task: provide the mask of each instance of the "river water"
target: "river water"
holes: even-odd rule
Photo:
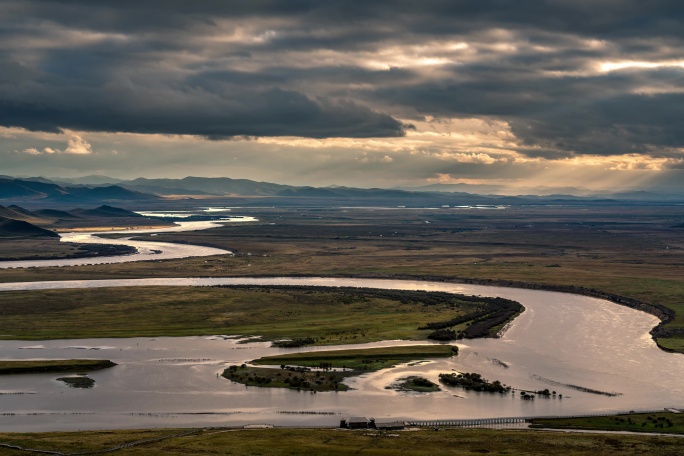
[[[379,419],[424,419],[563,415],[684,406],[684,356],[659,351],[647,333],[658,320],[650,315],[594,298],[552,292],[455,284],[384,280],[307,278],[248,278],[178,279],[174,278],[109,281],[43,282],[0,285],[1,290],[163,285],[174,286],[224,284],[350,286],[430,290],[503,297],[520,301],[527,309],[500,339],[468,340],[458,344],[461,350],[458,357],[390,368],[349,381],[354,391],[316,394],[286,390],[246,387],[215,376],[228,365],[242,363],[263,356],[297,350],[270,348],[267,343],[240,344],[234,339],[213,336],[172,338],[103,339],[40,341],[0,341],[0,348],[5,359],[66,358],[106,358],[120,366],[90,374],[97,386],[87,390],[70,389],[55,380],[55,374],[3,376],[0,382],[0,427],[8,431],[187,426],[260,423],[283,424],[334,424],[348,415],[374,416]],[[504,395],[470,392],[455,387],[431,394],[407,393],[384,389],[400,377],[419,374],[436,382],[438,373],[455,371],[477,372],[520,389],[537,390],[548,388],[564,395],[563,399],[538,397],[531,401],[521,400],[517,394]],[[404,341],[388,341],[359,347],[417,343]],[[612,397],[598,392],[619,394]]]
[[[308,349],[273,349],[266,343],[240,344],[234,337],[210,336],[171,338],[100,339],[33,341],[0,341],[2,359],[58,359],[81,358],[111,359],[119,366],[89,374],[97,382],[93,389],[72,389],[57,381],[58,374],[0,376],[0,428],[4,431],[31,431],[253,424],[257,423],[314,425],[335,424],[350,415],[372,416],[378,419],[450,419],[582,414],[684,406],[684,356],[660,351],[647,333],[659,320],[645,313],[589,297],[545,291],[417,281],[332,278],[159,278],[145,279],[11,283],[0,284],[0,291],[121,286],[202,286],[224,284],[342,286],[438,291],[503,297],[520,301],[526,308],[501,338],[459,341],[460,353],[458,357],[402,365],[358,377],[347,382],[354,390],[336,393],[312,393],[238,385],[218,376],[227,365],[243,363],[262,356]],[[480,372],[484,377],[527,390],[553,389],[564,396],[523,401],[517,394],[497,395],[443,387],[443,391],[426,394],[399,392],[385,388],[400,378],[417,374],[436,381],[439,372]],[[413,344],[417,341],[386,341],[357,347]],[[315,351],[341,347],[319,347]]]
[[[127,262],[171,259],[228,254],[232,252],[221,249],[202,246],[130,240],[130,236],[117,239],[105,239],[97,236],[103,234],[128,234],[133,235],[149,233],[161,233],[202,230],[219,226],[224,222],[250,222],[258,220],[251,217],[230,217],[217,221],[207,221],[177,222],[176,226],[148,229],[111,231],[75,232],[66,232],[61,234],[61,241],[86,244],[105,244],[133,246],[137,249],[136,253],[129,255],[108,256],[87,258],[34,260],[6,261],[0,263],[0,269],[16,268],[77,266],[82,265],[124,263]]]

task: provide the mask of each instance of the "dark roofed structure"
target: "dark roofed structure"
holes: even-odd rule
[[[351,417],[344,421],[346,428],[351,429],[366,429],[373,426],[370,425],[373,421],[365,417]]]
[[[402,421],[393,421],[389,422],[376,422],[375,424],[375,428],[379,430],[400,430],[405,429],[406,425],[406,423]]]

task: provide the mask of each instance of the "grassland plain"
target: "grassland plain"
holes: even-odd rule
[[[420,328],[431,322],[446,320],[473,312],[484,307],[489,298],[463,298],[447,293],[382,290],[303,287],[239,287],[145,287],[7,292],[0,293],[0,333],[4,339],[42,339],[223,334],[258,335],[267,340],[309,338],[317,345],[348,344],[393,339],[424,339],[433,331]],[[469,323],[463,322],[454,328],[464,328]]]
[[[555,454],[571,456],[590,455],[628,455],[671,456],[684,451],[684,439],[666,436],[586,434],[534,431],[503,431],[476,429],[419,430],[411,432],[380,432],[376,431],[264,429],[252,430],[209,429],[203,430],[166,429],[159,430],[66,432],[58,433],[0,434],[0,443],[47,451],[56,451],[64,454],[99,451],[135,442],[144,443],[120,449],[115,455],[182,455],[187,456],[212,454],[251,455],[332,455],[362,454],[372,456],[381,456],[399,454],[413,456],[430,456],[438,454],[461,455],[485,454],[502,455],[507,454],[544,455]],[[16,450],[0,447],[0,455],[23,454]]]
[[[323,363],[334,368],[346,368],[361,371],[373,371],[391,367],[400,363],[427,358],[448,357],[457,355],[459,348],[449,345],[420,345],[414,346],[385,347],[366,349],[335,350],[320,352],[302,352],[262,357],[250,363],[257,365],[291,365],[311,367],[320,367]]]
[[[25,260],[36,260],[70,258],[82,258],[98,256],[125,255],[135,253],[135,249],[128,246],[100,244],[81,244],[62,242],[58,239],[49,238],[33,239],[5,239],[0,242],[0,261]]]
[[[488,279],[533,283],[543,286],[570,286],[590,288],[668,307],[676,312],[676,316],[658,335],[659,345],[684,353],[684,245],[683,212],[681,207],[660,205],[636,206],[606,204],[592,207],[511,207],[501,210],[456,209],[390,210],[344,208],[340,209],[277,209],[267,208],[245,209],[240,212],[260,218],[260,225],[234,225],[204,231],[164,234],[148,239],[216,246],[234,251],[236,255],[129,264],[17,270],[4,270],[0,281],[66,280],[71,279],[202,276],[273,276],[296,275],[440,278],[445,280]]]
[[[684,434],[684,413],[660,412],[658,413],[634,413],[611,416],[549,419],[534,419],[531,426],[537,428],[562,429],[597,430],[657,433]]]

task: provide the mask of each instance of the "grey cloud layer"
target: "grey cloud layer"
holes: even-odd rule
[[[607,155],[633,153],[678,158],[684,145],[684,69],[680,65],[599,71],[598,64],[609,61],[657,61],[684,60],[684,8],[679,1],[593,0],[367,1],[120,1],[116,2],[15,0],[0,4],[0,125],[50,131],[62,129],[198,135],[216,139],[238,136],[370,137],[403,135],[409,126],[398,119],[420,119],[425,116],[491,118],[508,122],[518,140],[520,153],[551,158],[583,154]],[[416,64],[423,56],[446,61],[434,66]]]

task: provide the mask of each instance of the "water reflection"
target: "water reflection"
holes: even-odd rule
[[[61,233],[61,241],[88,244],[107,244],[133,246],[138,250],[135,254],[129,255],[68,259],[5,261],[0,261],[0,269],[17,268],[44,267],[124,263],[128,262],[183,258],[227,254],[231,252],[221,249],[201,246],[165,243],[161,242],[137,241],[129,239],[133,235],[149,233],[161,233],[202,230],[222,225],[219,221],[196,221],[194,222],[178,222],[176,226],[159,228],[84,232],[73,232]],[[131,236],[115,239],[107,239],[98,237],[102,234],[126,234]],[[248,220],[240,216],[239,221],[253,221],[257,219]],[[234,221],[229,218],[223,221]]]
[[[0,392],[36,394],[0,394],[0,406],[7,415],[0,416],[0,424],[7,430],[34,430],[261,423],[334,424],[347,415],[363,415],[377,418],[420,419],[561,415],[684,406],[684,356],[659,351],[647,333],[659,321],[650,315],[594,298],[550,292],[456,284],[383,280],[308,278],[217,278],[209,279],[141,279],[114,281],[44,282],[0,285],[0,289],[32,289],[119,286],[230,284],[352,286],[401,289],[421,289],[503,297],[519,301],[527,308],[501,339],[463,340],[459,357],[401,366],[361,376],[348,382],[356,390],[338,393],[312,393],[237,385],[217,376],[228,364],[237,364],[266,355],[301,350],[270,348],[267,343],[240,344],[234,339],[223,337],[161,338],[68,340],[32,342],[0,341],[0,348],[5,359],[58,358],[108,358],[120,364],[115,368],[90,374],[97,384],[90,390],[71,390],[54,381],[55,375],[12,376],[0,378]],[[532,401],[521,400],[517,394],[495,395],[442,387],[443,392],[418,394],[384,389],[399,378],[417,374],[436,382],[439,373],[455,371],[479,372],[487,378],[528,390],[552,389],[563,395],[563,399],[539,397]],[[402,340],[360,345],[364,347],[417,343]],[[617,397],[594,393],[587,390],[621,393]],[[314,350],[332,349],[341,347],[318,347]]]

